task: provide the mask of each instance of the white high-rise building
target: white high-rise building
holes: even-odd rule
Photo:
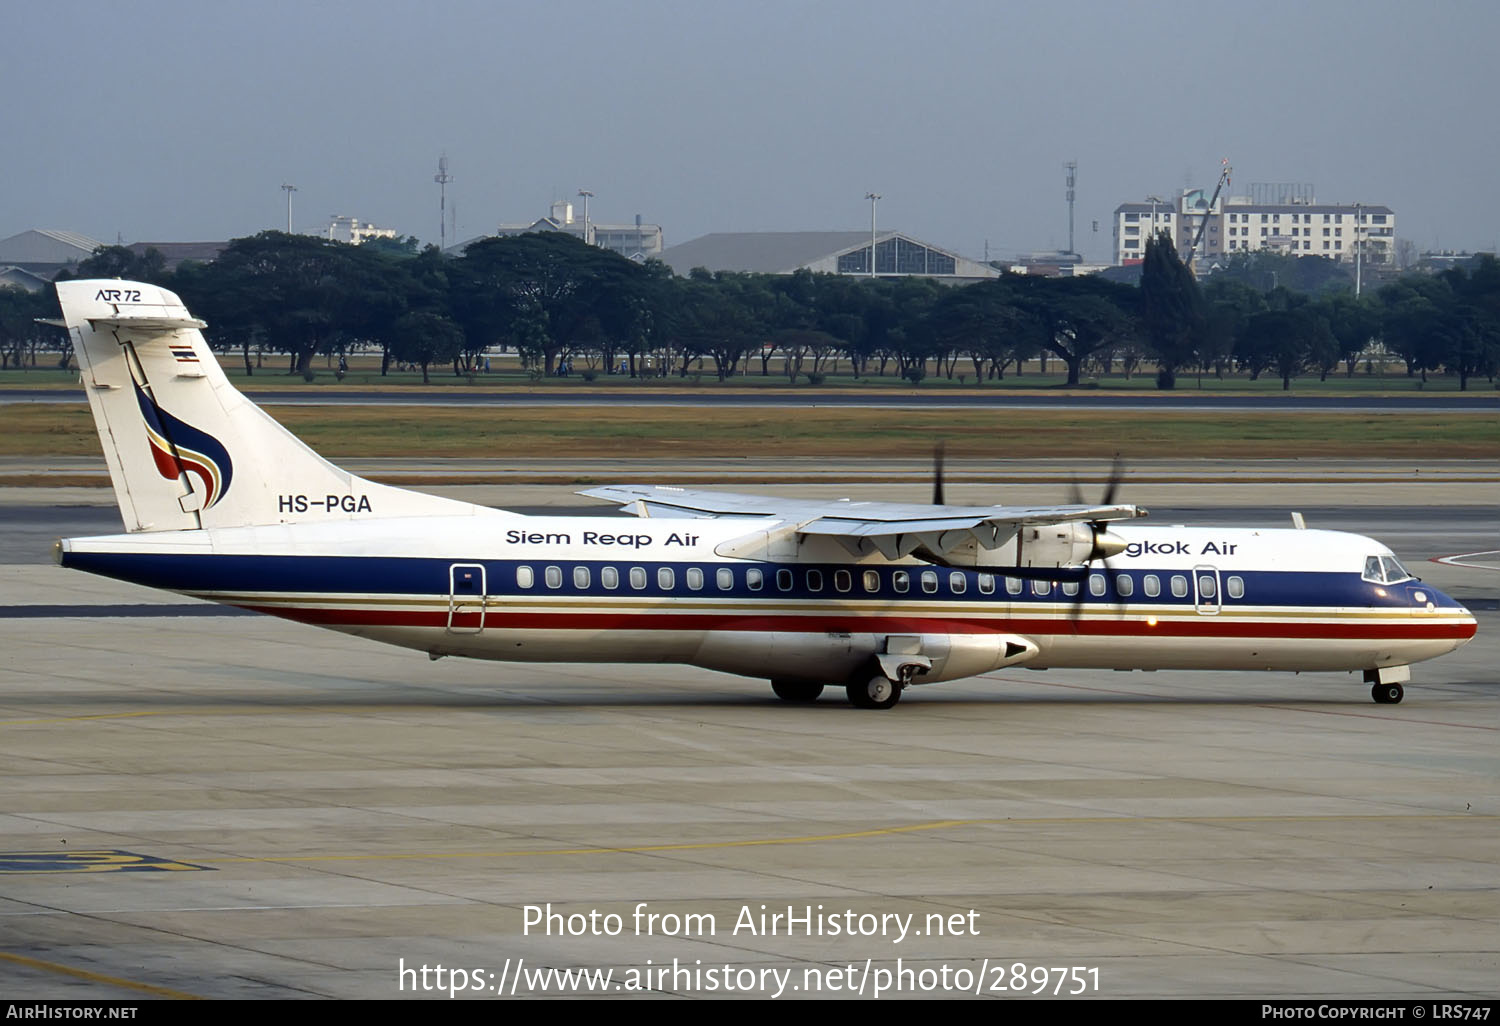
[[[1222,198],[1210,207],[1201,190],[1186,190],[1174,201],[1123,203],[1115,209],[1115,263],[1125,265],[1142,260],[1147,237],[1165,230],[1184,259],[1201,225],[1205,229],[1194,256],[1195,262],[1237,253],[1270,250],[1294,256],[1320,256],[1353,264],[1357,246],[1363,246],[1363,261],[1372,267],[1393,266],[1396,259],[1394,211],[1383,205],[1347,204],[1321,204],[1314,202],[1264,203],[1245,196]]]

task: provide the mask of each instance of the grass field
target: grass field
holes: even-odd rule
[[[528,407],[521,409],[358,406],[291,406],[274,409],[273,415],[320,453],[332,459],[368,457],[523,459],[801,457],[828,459],[926,457],[940,439],[954,458],[1052,457],[1060,459],[1107,458],[1117,452],[1129,459],[1172,458],[1493,459],[1500,455],[1500,417],[1431,413],[1327,413],[1265,414],[1252,411],[1135,413],[1062,410],[901,410],[802,408],[705,410],[649,407]],[[12,405],[0,412],[0,457],[80,456],[101,452],[91,416],[85,406]]]
[[[803,376],[791,385],[783,372],[762,376],[757,372],[718,382],[710,361],[704,370],[690,375],[632,379],[627,375],[608,375],[600,371],[591,382],[577,372],[570,376],[533,379],[506,360],[495,362],[495,373],[456,377],[449,368],[433,367],[430,384],[424,386],[419,372],[395,372],[381,376],[378,360],[357,357],[341,381],[320,357],[315,362],[316,379],[308,384],[300,376],[287,374],[280,360],[247,377],[239,360],[226,356],[221,363],[238,388],[309,391],[348,389],[460,389],[480,391],[593,391],[597,390],[751,392],[766,390],[829,391],[973,392],[1066,390],[1066,379],[1057,360],[1048,364],[1050,373],[1042,374],[1034,364],[1020,377],[1011,372],[1001,381],[976,382],[971,365],[960,366],[956,379],[929,377],[916,387],[896,376],[853,378],[846,367],[832,373],[815,389]],[[1362,368],[1355,376],[1333,375],[1321,383],[1314,374],[1293,380],[1291,392],[1301,395],[1458,393],[1457,376],[1431,375],[1426,383],[1397,369],[1367,375]],[[1280,378],[1264,376],[1254,381],[1241,374],[1222,379],[1181,374],[1176,391],[1209,394],[1281,394]],[[77,384],[77,371],[39,367],[22,370],[0,370],[0,388],[59,388]],[[1083,392],[1126,392],[1143,396],[1165,394],[1155,388],[1153,372],[1147,371],[1127,379],[1118,374],[1084,380],[1077,389]],[[1494,398],[1497,386],[1485,378],[1471,378],[1467,395]]]

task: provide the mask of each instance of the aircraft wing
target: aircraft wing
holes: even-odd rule
[[[1097,522],[1132,519],[1147,513],[1135,505],[962,506],[843,500],[808,500],[749,495],[655,485],[618,485],[587,489],[578,494],[616,501],[640,517],[763,519],[794,523],[798,534],[833,537],[855,553],[874,549],[894,558],[922,548],[943,553],[973,541],[983,548],[996,548],[1010,539],[1022,526],[1084,521]]]

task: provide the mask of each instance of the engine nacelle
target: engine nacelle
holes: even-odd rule
[[[1090,562],[1110,557],[1124,551],[1127,543],[1120,537],[1086,522],[1063,522],[1063,523],[1023,526],[1006,542],[995,548],[985,548],[973,539],[950,549],[939,558],[930,553],[918,553],[946,565],[984,569],[1027,568],[1041,569],[1078,568]]]

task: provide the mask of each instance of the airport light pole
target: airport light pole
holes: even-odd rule
[[[870,277],[875,277],[876,273],[875,267],[876,257],[876,206],[882,195],[870,192],[864,197],[871,201],[871,247],[869,271]]]
[[[1362,211],[1362,204],[1355,203],[1355,214],[1354,237],[1356,263],[1356,287],[1355,291],[1356,299],[1360,298],[1362,283],[1362,253],[1363,247],[1361,243]]]
[[[587,189],[580,189],[577,194],[584,199],[584,241],[592,246],[592,241],[590,229],[589,210],[589,201],[595,195]]]
[[[294,185],[283,183],[280,188],[286,193],[286,234],[292,234],[292,193],[298,190]]]
[[[1149,231],[1149,237],[1153,239],[1157,232],[1156,222],[1157,218],[1157,206],[1165,202],[1158,196],[1152,195],[1147,197],[1148,202],[1152,203],[1151,212],[1151,221]]]

